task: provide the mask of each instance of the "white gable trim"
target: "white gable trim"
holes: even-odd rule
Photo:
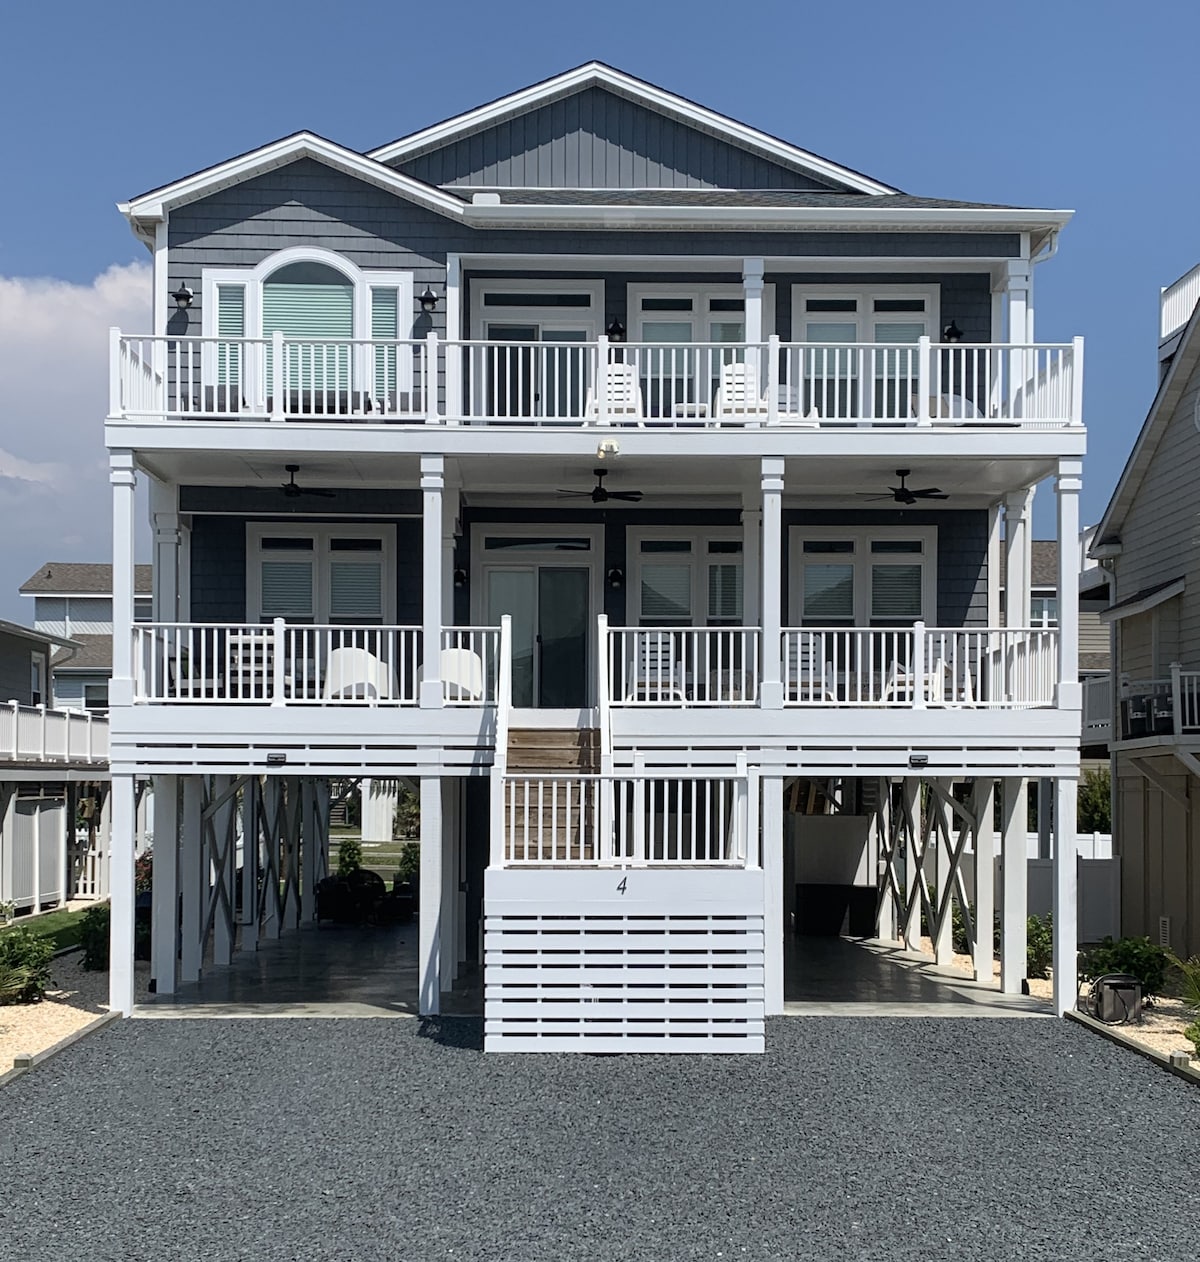
[[[461,218],[465,206],[459,199],[314,134],[301,132],[207,169],[117,206],[130,222],[161,221],[171,210],[307,156],[342,172],[453,218]]]
[[[806,174],[840,183],[852,190],[870,194],[895,194],[898,190],[736,121],[599,62],[594,61],[370,151],[369,158],[388,163],[419,155],[533,108],[591,86],[601,86],[661,113],[681,120]]]

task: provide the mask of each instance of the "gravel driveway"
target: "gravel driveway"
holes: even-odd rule
[[[0,1257],[56,1260],[229,1259],[462,1260],[501,1262],[709,1259],[921,1259],[1113,1259],[1194,1260],[1200,1215],[1200,1091],[1084,1030],[1059,1020],[813,1019],[772,1020],[765,1057],[483,1057],[474,1022],[446,1020],[440,1030],[412,1021],[130,1021],[118,1023],[0,1090]]]

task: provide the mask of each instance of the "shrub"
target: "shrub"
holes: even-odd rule
[[[135,893],[142,893],[151,892],[153,887],[153,849],[148,847],[135,861]]]
[[[1194,1053],[1194,1058],[1200,1058],[1200,1019],[1193,1022],[1184,1029],[1184,1037],[1188,1039],[1193,1045]]]
[[[106,902],[96,904],[88,908],[84,915],[81,926],[80,939],[83,950],[83,969],[91,971],[105,971],[109,966],[110,928],[110,905]]]
[[[1027,952],[1026,977],[1033,979],[1044,979],[1048,977],[1053,958],[1053,933],[1052,916],[1048,914],[1044,917],[1031,916],[1027,917]]]
[[[361,869],[363,854],[361,842],[354,838],[343,838],[339,844],[337,854],[337,875],[344,878],[353,872]]]
[[[418,876],[420,865],[420,845],[416,842],[408,842],[401,846],[397,869],[397,876],[403,881],[413,882]]]
[[[1108,936],[1085,955],[1081,965],[1081,975],[1088,980],[1107,974],[1129,974],[1141,982],[1143,998],[1148,1000],[1163,992],[1170,956],[1166,949],[1151,942],[1148,937],[1125,937],[1116,941]]]
[[[49,940],[33,934],[23,928],[17,928],[0,935],[0,1004],[31,1003],[42,999],[50,980],[50,964],[53,954],[53,945]]]
[[[1086,833],[1111,833],[1111,772],[1107,767],[1087,771],[1079,783],[1077,809],[1077,828],[1079,832]]]

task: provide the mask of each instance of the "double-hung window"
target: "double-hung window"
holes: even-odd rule
[[[665,530],[639,533],[633,538],[635,603],[629,611],[639,626],[711,627],[743,625],[744,607],[742,540],[735,532],[681,532]]]
[[[790,547],[793,560],[792,618],[798,625],[816,627],[906,627],[917,621],[936,622],[936,527],[924,526],[872,531],[864,528],[793,528]]]

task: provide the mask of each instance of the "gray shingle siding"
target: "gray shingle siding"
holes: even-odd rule
[[[0,632],[0,702],[15,700],[27,706],[31,701],[31,665],[32,653],[38,650],[37,646],[27,639]],[[43,700],[48,702],[48,696],[43,696]]]
[[[817,189],[841,186],[817,180],[599,87],[590,87],[399,164],[402,171],[431,184],[491,185],[499,187]]]

